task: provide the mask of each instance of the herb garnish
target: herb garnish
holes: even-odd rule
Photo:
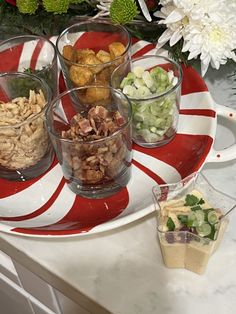
[[[215,235],[217,231],[217,225],[219,222],[218,216],[215,213],[214,208],[209,208],[205,209],[200,206],[206,202],[202,199],[192,194],[186,194],[184,206],[187,206],[191,208],[191,212],[186,214],[177,214],[177,218],[180,222],[182,226],[181,228],[185,228],[191,232],[198,234],[199,236],[206,237],[212,240],[215,240]],[[167,225],[169,231],[174,231],[176,227],[174,222],[172,218],[168,216]]]
[[[185,202],[184,206],[191,206],[204,204],[205,202],[202,198],[200,199],[194,195],[192,194],[187,194],[185,200]]]
[[[169,231],[174,231],[175,229],[175,224],[171,217],[169,217],[167,221],[167,224],[166,224],[168,228]]]

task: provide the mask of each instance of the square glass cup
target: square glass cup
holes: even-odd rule
[[[202,173],[197,172],[192,174],[184,179],[177,183],[158,185],[153,188],[154,203],[157,211],[157,215],[158,227],[157,227],[160,246],[164,263],[169,268],[185,268],[195,273],[202,274],[205,272],[210,257],[216,250],[219,246],[223,237],[229,221],[228,216],[224,217],[224,214],[236,205],[236,199],[214,188]],[[219,210],[222,215],[220,219],[218,231],[214,240],[207,237],[202,237],[195,233],[185,230],[182,231],[178,230],[170,231],[166,230],[166,220],[161,213],[164,202],[168,201],[171,207],[171,202],[175,202],[189,194],[194,190],[199,191],[203,199],[213,208]]]
[[[45,81],[34,75],[17,72],[0,74],[0,177],[8,180],[19,181],[24,181],[35,178],[42,174],[51,166],[54,156],[54,152],[45,124],[45,111],[51,100],[51,93],[49,88]]]
[[[177,130],[179,114],[179,109],[181,93],[182,73],[181,66],[176,62],[168,58],[156,55],[145,55],[145,56],[129,60],[115,69],[111,78],[111,86],[117,89],[121,89],[131,101],[133,113],[132,131],[133,137],[133,141],[140,146],[149,148],[161,146],[171,141],[175,135]],[[142,68],[143,73],[136,77],[134,81],[129,82],[128,76],[130,72],[138,74],[136,69]],[[121,87],[125,77],[129,86]],[[174,81],[173,86],[168,84],[169,80],[169,75]],[[144,80],[147,71],[153,77]],[[156,69],[160,70],[155,72]]]
[[[21,35],[19,36],[12,37],[0,43],[0,73],[15,72],[21,72],[26,73],[33,74],[45,80],[50,88],[53,97],[57,96],[58,92],[58,71],[57,54],[55,46],[50,40],[45,37],[33,35]]]
[[[65,178],[70,189],[75,193],[81,196],[89,198],[100,198],[107,197],[114,194],[127,185],[131,176],[132,145],[131,128],[131,106],[129,101],[125,95],[107,86],[95,86],[93,85],[72,89],[61,94],[56,98],[52,102],[46,113],[46,122],[49,133]],[[92,94],[96,94],[103,95],[106,101],[94,101],[92,105],[85,100],[84,95],[88,91]]]

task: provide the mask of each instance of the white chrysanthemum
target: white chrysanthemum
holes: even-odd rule
[[[183,37],[184,42],[182,51],[185,52],[189,51],[189,59],[195,58],[200,55],[202,70],[202,74],[205,74],[210,63],[215,68],[219,68],[220,64],[225,64],[228,58],[236,59],[233,51],[236,47],[235,10],[235,1],[231,0],[222,0],[218,1],[212,0],[172,0],[162,7],[160,11],[155,12],[154,15],[162,19],[159,23],[161,24],[165,24],[167,28],[158,41],[160,47],[169,41],[171,47],[174,45]],[[166,2],[162,0],[161,3]]]
[[[219,67],[227,62],[227,59],[232,59],[236,62],[236,56],[233,50],[236,49],[236,30],[231,20],[222,20],[221,24],[211,23],[207,24],[202,28],[198,30],[196,26],[191,29],[189,33],[185,38],[185,43],[183,47],[182,51],[190,51],[188,58],[189,60],[195,58],[200,55],[202,76],[204,76],[210,63],[213,68],[219,69]]]
[[[110,13],[110,8],[113,0],[99,0],[97,6],[97,7],[99,10],[99,12],[93,17],[96,18],[106,16],[108,16]]]

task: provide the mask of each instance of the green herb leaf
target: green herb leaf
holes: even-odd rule
[[[185,198],[185,202],[184,206],[193,206],[198,204],[199,200],[195,195],[191,194],[187,194]]]
[[[198,205],[197,206],[191,207],[192,212],[193,211],[202,210],[202,207]]]
[[[175,229],[175,224],[171,217],[169,217],[167,221],[167,224],[166,224],[168,228],[169,231],[174,231]]]
[[[177,217],[180,221],[182,224],[186,224],[188,220],[188,215],[184,215],[180,214],[178,215],[177,216]]]
[[[204,204],[205,203],[204,199],[201,198],[198,203],[200,205]]]

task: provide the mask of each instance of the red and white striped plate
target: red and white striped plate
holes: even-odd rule
[[[194,172],[199,171],[205,162],[212,148],[217,123],[215,106],[204,82],[194,69],[183,67],[183,77],[181,105],[178,132],[174,139],[168,144],[160,148],[147,149],[134,145],[133,153],[132,177],[127,187],[122,190],[115,195],[105,199],[91,200],[77,196],[70,191],[66,184],[59,164],[55,161],[49,171],[39,178],[25,182],[11,182],[0,178],[0,231],[27,236],[52,237],[60,237],[91,234],[119,227],[151,213],[154,209],[152,198],[152,187],[157,184],[176,182]],[[154,46],[148,42],[134,40],[131,53],[135,57],[143,55],[156,53]],[[18,59],[22,59],[29,54],[25,46]]]

